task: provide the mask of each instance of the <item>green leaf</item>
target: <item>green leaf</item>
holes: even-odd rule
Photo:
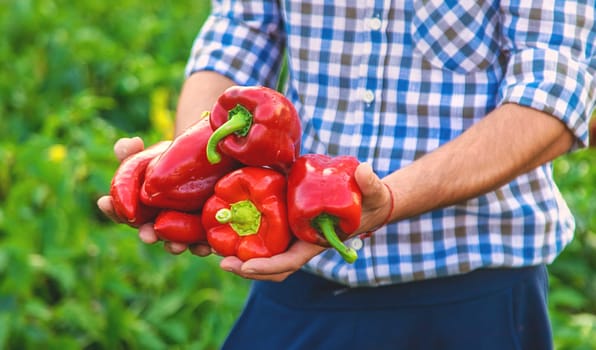
[[[11,332],[12,326],[12,317],[10,313],[0,312],[0,350],[3,349],[7,349],[7,347],[9,336]]]
[[[570,308],[568,309],[580,310],[585,306],[587,301],[585,296],[573,289],[569,288],[561,287],[551,292],[549,296],[549,302],[555,307]]]

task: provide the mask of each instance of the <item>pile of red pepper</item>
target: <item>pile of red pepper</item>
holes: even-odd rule
[[[188,244],[206,243],[219,254],[225,256],[236,256],[242,260],[258,257],[268,257],[284,252],[294,237],[312,243],[335,248],[345,260],[351,263],[356,259],[356,253],[342,243],[360,226],[361,206],[361,194],[354,178],[354,172],[358,164],[357,159],[349,156],[333,157],[315,154],[300,155],[301,125],[295,108],[281,93],[265,87],[231,87],[220,96],[210,112],[171,142],[160,142],[122,161],[113,178],[110,192],[116,214],[134,228],[153,221],[156,234],[163,240]]]

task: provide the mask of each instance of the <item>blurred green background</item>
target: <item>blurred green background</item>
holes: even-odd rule
[[[208,1],[149,2],[137,0],[102,1],[26,0],[0,0],[0,28],[3,38],[0,42],[0,349],[217,349],[242,306],[249,282],[220,271],[217,257],[201,259],[186,253],[176,257],[166,253],[160,245],[148,246],[140,242],[134,229],[111,223],[95,207],[96,198],[107,192],[112,175],[118,165],[112,151],[113,142],[122,136],[140,135],[149,143],[171,137],[173,114],[186,60],[194,37],[209,11]],[[592,150],[583,150],[561,158],[555,164],[556,178],[578,221],[576,240],[550,268],[551,286],[550,306],[557,349],[596,349],[596,214],[596,156]]]

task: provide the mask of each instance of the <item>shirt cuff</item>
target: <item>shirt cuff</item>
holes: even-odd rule
[[[498,104],[515,103],[542,111],[560,119],[576,136],[576,140],[573,150],[588,145],[588,124],[596,103],[596,72],[586,64],[570,58],[554,50],[526,49],[513,54],[510,58],[505,77],[500,87]]]

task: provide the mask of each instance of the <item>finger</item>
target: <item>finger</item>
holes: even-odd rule
[[[234,256],[229,256],[223,258],[220,263],[220,266],[223,270],[237,274],[241,275],[241,269],[243,262],[238,258]]]
[[[189,247],[190,252],[195,255],[202,257],[205,257],[213,253],[212,249],[211,248],[208,244],[204,244],[200,243],[198,244],[194,244],[190,246]]]
[[[132,154],[136,153],[144,149],[144,145],[143,140],[139,137],[134,137],[132,138],[122,138],[116,141],[114,145],[114,152],[119,161],[123,160]]]
[[[266,274],[243,272],[242,268],[243,262],[236,257],[232,256],[228,256],[223,259],[220,263],[220,267],[225,270],[245,279],[258,280],[263,280],[279,282],[283,281],[286,278],[292,273],[296,270],[280,273]]]
[[[153,228],[153,224],[151,223],[147,223],[140,226],[138,231],[139,237],[141,241],[147,244],[153,244],[159,241],[160,240],[155,231]]]
[[[97,203],[98,208],[111,220],[118,223],[123,223],[126,221],[125,220],[119,217],[115,212],[112,202],[112,197],[107,195],[104,195],[99,198],[96,203]]]
[[[272,276],[286,276],[294,272],[300,268],[313,257],[326,249],[323,247],[302,241],[296,241],[286,252],[267,258],[256,258],[248,260],[244,263],[235,257],[227,257],[222,260],[220,265],[223,269],[237,274],[243,277],[253,279],[272,279]]]
[[[289,272],[293,272],[301,267],[313,257],[323,251],[326,248],[302,241],[298,241],[292,245],[289,250],[281,254],[275,255],[269,258],[257,258],[246,261],[241,268],[242,272],[252,274],[261,274],[265,275],[270,274],[276,274]]]
[[[155,231],[152,223],[147,223],[139,226],[139,236],[141,240],[145,243],[150,244],[154,244],[160,240]],[[186,244],[175,242],[164,242],[164,249],[171,254],[178,255],[184,252],[188,247]]]
[[[292,274],[298,270],[294,270],[289,272],[276,274],[262,275],[264,274],[249,274],[241,273],[237,275],[241,277],[247,279],[261,281],[281,282],[283,281]]]
[[[182,253],[188,249],[188,245],[186,244],[175,242],[164,242],[164,246],[165,250],[172,254],[177,255],[181,254]]]
[[[361,163],[357,168],[354,175],[362,193],[362,218],[361,225],[358,232],[367,232],[371,230],[375,230],[388,221],[388,216],[391,215],[392,207],[389,203],[392,203],[392,194],[390,190],[374,172],[371,166],[366,163]]]
[[[363,196],[363,200],[370,198],[375,198],[377,203],[379,201],[378,199],[383,197],[386,192],[386,190],[380,178],[374,172],[370,164],[366,163],[361,163],[356,169],[354,176],[357,183]]]

